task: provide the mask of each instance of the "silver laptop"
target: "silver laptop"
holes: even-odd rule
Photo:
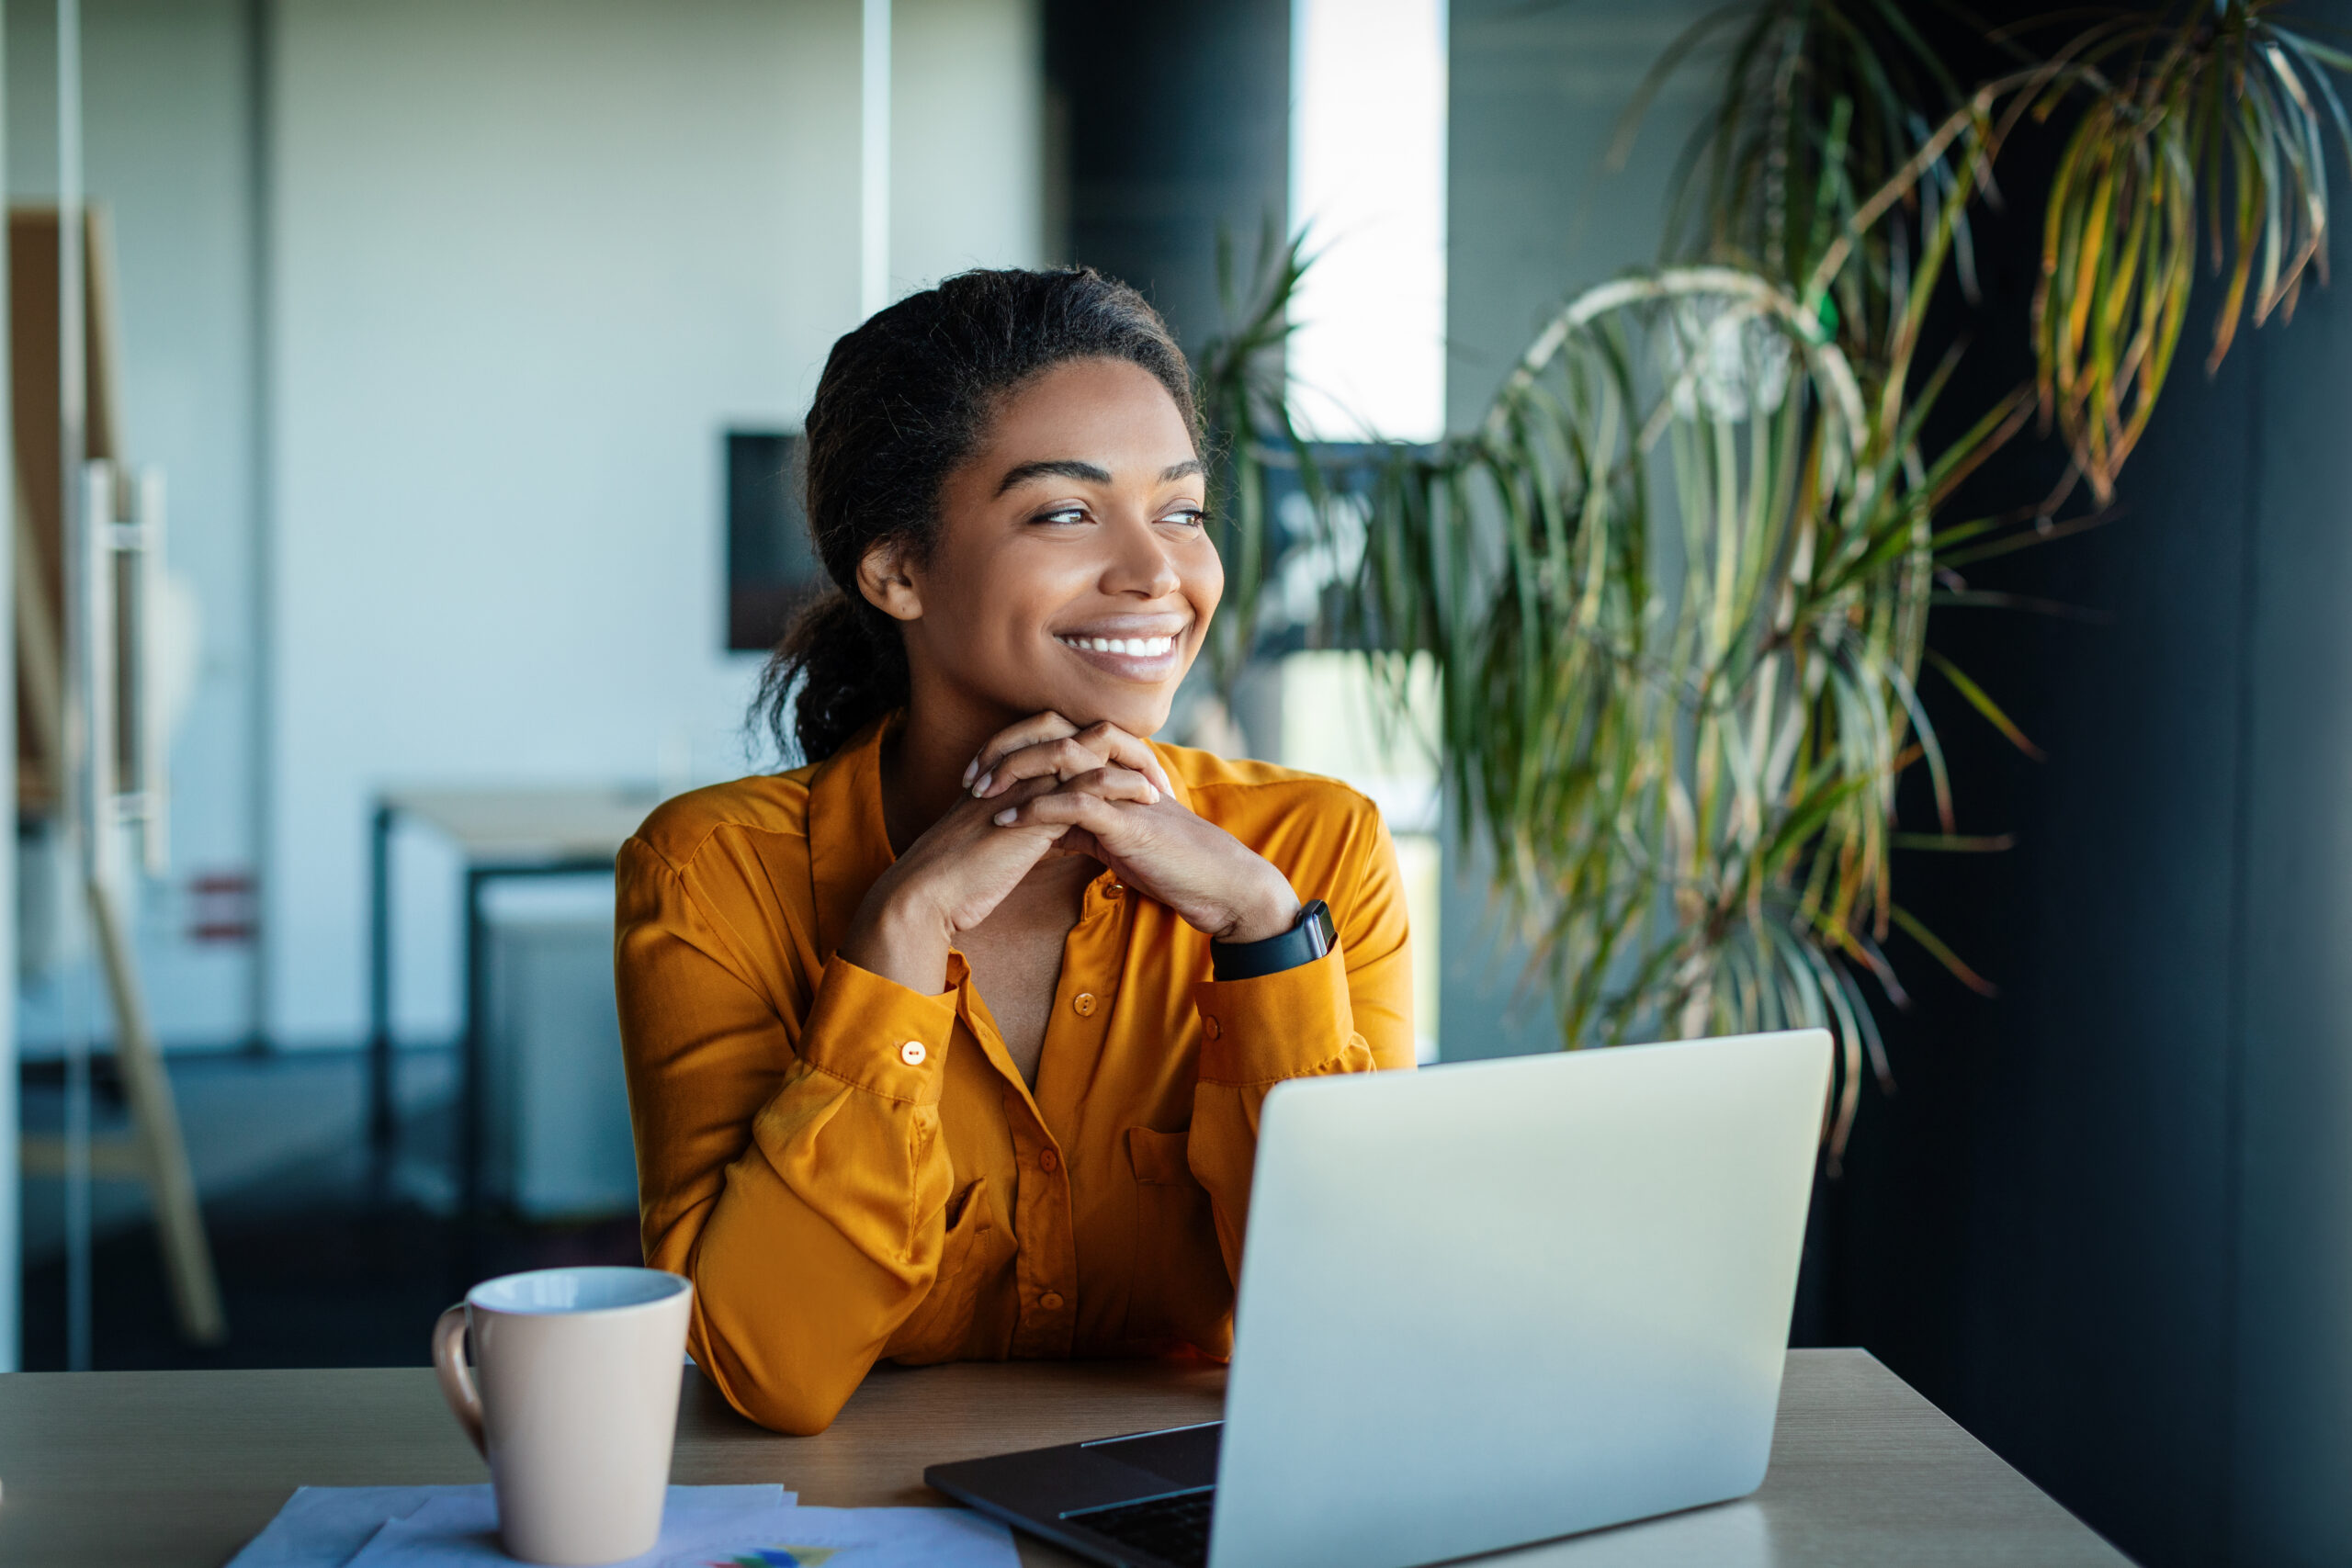
[[[1830,1074],[1831,1039],[1816,1030],[1291,1081],[1272,1091],[1261,1122],[1223,1422],[930,1467],[925,1480],[962,1502],[1102,1562],[1152,1568],[1408,1568],[1738,1497],[1760,1484],[1768,1461],[1803,1235]]]

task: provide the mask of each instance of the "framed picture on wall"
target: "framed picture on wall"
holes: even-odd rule
[[[795,611],[820,592],[828,580],[812,545],[802,503],[800,482],[800,435],[786,432],[729,430],[724,438],[727,547],[727,647],[729,651],[768,651],[779,641]]]

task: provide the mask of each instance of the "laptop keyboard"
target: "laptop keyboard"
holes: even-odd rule
[[[1064,1514],[1063,1518],[1181,1568],[1205,1568],[1215,1487],[1204,1487],[1156,1498]]]

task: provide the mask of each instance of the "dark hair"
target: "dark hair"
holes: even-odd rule
[[[827,758],[873,719],[908,703],[910,679],[899,624],[866,600],[855,582],[860,563],[876,545],[898,541],[922,560],[936,539],[942,484],[978,443],[1001,400],[1037,374],[1069,360],[1098,357],[1125,360],[1149,372],[1172,397],[1200,446],[1201,422],[1188,364],[1164,321],[1136,290],[1084,267],[1045,271],[1013,269],[969,271],[891,305],[836,341],[805,422],[806,513],[817,552],[834,585],[797,616],[763,673],[751,715],[784,750],[795,741],[807,761]]]

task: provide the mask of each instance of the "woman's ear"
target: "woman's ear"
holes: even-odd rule
[[[900,549],[895,543],[886,542],[874,546],[860,561],[856,576],[861,592],[873,604],[895,619],[907,623],[921,619],[922,611],[918,592],[905,568]]]

